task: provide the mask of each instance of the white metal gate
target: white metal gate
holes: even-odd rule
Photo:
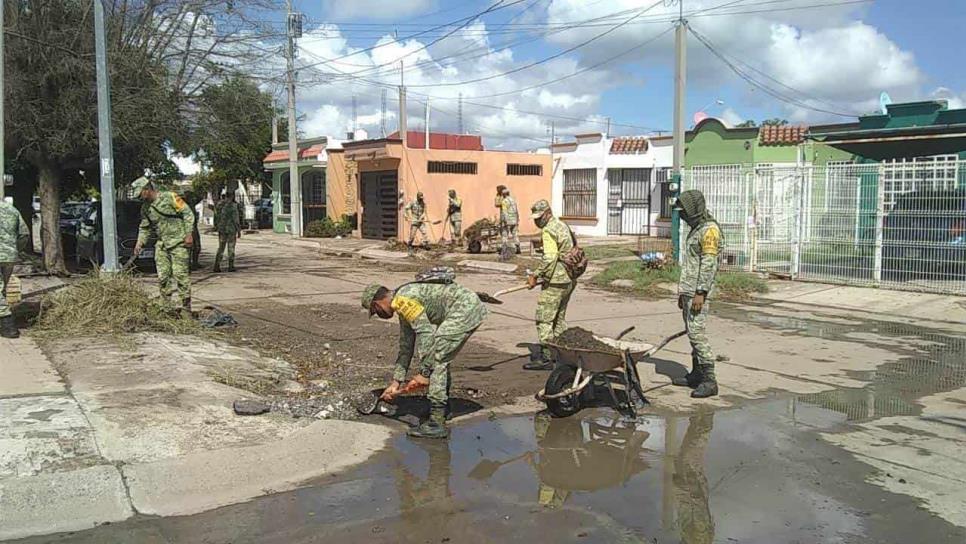
[[[820,167],[760,165],[754,167],[731,165],[692,168],[685,172],[682,188],[703,190],[711,212],[722,226],[726,244],[722,266],[747,271],[772,272],[795,279],[920,291],[966,295],[966,162],[939,157],[912,161],[867,164],[833,163]],[[688,227],[682,223],[682,241]]]
[[[608,234],[624,235],[635,234],[650,234],[652,168],[627,168],[625,169],[609,169],[607,174],[608,180],[608,217],[607,230]]]

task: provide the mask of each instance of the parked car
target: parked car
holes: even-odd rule
[[[78,231],[76,261],[79,265],[85,263],[103,264],[104,259],[103,244],[103,225],[101,211],[101,202],[93,204],[82,221]],[[141,202],[136,201],[117,201],[116,206],[116,222],[119,265],[125,264],[132,256],[134,247],[137,241],[140,219]],[[149,240],[136,260],[135,265],[140,266],[153,263],[155,240],[153,236]]]
[[[61,205],[59,224],[65,256],[70,257],[76,255],[76,245],[77,237],[83,218],[87,216],[93,204],[92,202],[66,202]]]
[[[907,281],[916,279],[953,280],[966,278],[966,189],[916,191],[898,196],[894,208],[885,216],[883,236],[883,278],[888,281]]]
[[[258,228],[272,228],[273,224],[273,204],[271,198],[263,198],[255,201],[255,217],[258,224]]]

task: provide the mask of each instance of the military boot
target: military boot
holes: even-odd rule
[[[213,268],[213,273],[221,273],[222,271],[221,266],[220,268],[220,263],[216,263]]]
[[[701,381],[695,388],[691,395],[692,398],[706,398],[718,395],[718,386],[713,365],[708,365],[706,366],[698,367],[701,374]]]
[[[531,360],[523,365],[523,370],[544,371],[548,371],[554,369],[554,360],[550,351],[547,347],[541,347],[540,359],[536,360]]]
[[[231,261],[229,261],[227,269],[228,272],[234,272],[236,271],[235,267],[234,262],[232,259]]]
[[[430,417],[415,428],[411,428],[407,433],[409,437],[418,438],[445,439],[449,437],[449,431],[446,425],[445,413],[446,409],[445,405],[432,405]]]
[[[0,318],[0,337],[12,339],[19,338],[20,334],[15,322],[13,315]]]
[[[682,376],[672,378],[672,384],[676,386],[685,386],[694,389],[701,383],[702,378],[701,370],[696,361],[692,358],[692,367],[691,371]]]

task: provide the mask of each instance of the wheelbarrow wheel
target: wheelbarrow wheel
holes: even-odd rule
[[[575,376],[576,370],[572,367],[564,365],[558,365],[551,372],[547,380],[544,391],[546,395],[552,395],[570,388],[573,384]],[[553,416],[559,418],[568,417],[580,411],[579,392],[577,393],[554,399],[546,399],[546,403],[549,411]]]
[[[470,253],[475,254],[479,254],[482,250],[482,244],[480,240],[471,240],[468,244],[468,249]]]

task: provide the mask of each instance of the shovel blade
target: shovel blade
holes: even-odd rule
[[[476,294],[481,301],[485,303],[499,305],[503,304],[503,301],[487,293],[481,292],[477,292]]]

